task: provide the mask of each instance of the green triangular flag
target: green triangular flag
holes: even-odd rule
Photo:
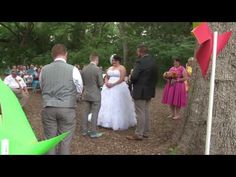
[[[9,142],[9,155],[17,154],[32,155],[38,155],[47,153],[51,149],[53,148],[69,134],[68,132],[62,134],[58,136],[51,139],[40,142],[39,143],[37,139],[21,106],[16,96],[8,86],[4,84],[0,78],[0,105],[1,109],[0,122],[0,144],[3,139],[7,139]],[[0,155],[2,150],[0,145]]]

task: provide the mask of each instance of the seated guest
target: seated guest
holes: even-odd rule
[[[24,80],[27,86],[27,87],[31,87],[32,85],[33,79],[33,75],[25,74],[23,77]]]
[[[36,67],[32,64],[31,63],[29,70],[28,68],[27,72],[29,75],[33,75],[35,72],[34,68]]]
[[[8,66],[6,70],[4,72],[4,76],[7,76],[11,74],[11,70],[9,66]]]
[[[41,69],[39,68],[38,68],[33,75],[32,88],[33,93],[35,93],[37,88],[39,88],[40,84],[39,86],[39,77]]]
[[[4,80],[4,83],[9,86],[16,95],[20,101],[22,107],[24,107],[28,100],[29,96],[28,90],[27,89],[26,84],[23,79],[19,76],[17,76],[17,71],[18,70],[14,69],[11,71],[11,75],[7,76]]]
[[[23,65],[19,65],[17,75],[21,77],[23,77]]]
[[[26,75],[27,73],[27,71],[26,66],[22,66],[22,76]]]

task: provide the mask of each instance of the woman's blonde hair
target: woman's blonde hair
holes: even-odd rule
[[[189,61],[193,61],[194,59],[194,57],[191,57],[187,60]]]

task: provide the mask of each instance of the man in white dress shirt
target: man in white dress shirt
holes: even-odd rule
[[[69,135],[59,144],[58,149],[54,148],[47,154],[52,154],[65,155],[70,154],[70,145],[76,126],[76,112],[75,110],[76,106],[77,94],[81,94],[83,89],[83,84],[81,76],[79,70],[75,67],[67,63],[67,51],[66,47],[62,44],[55,44],[52,49],[52,55],[54,62],[43,67],[39,79],[42,92],[43,101],[42,120],[43,121],[44,133],[47,140],[65,132],[69,132]]]
[[[29,95],[28,90],[26,84],[23,79],[19,76],[17,76],[17,71],[16,69],[12,69],[11,73],[12,74],[8,76],[4,79],[4,83],[9,86],[16,95],[18,98],[20,102],[22,107],[24,107],[28,100],[29,99]]]

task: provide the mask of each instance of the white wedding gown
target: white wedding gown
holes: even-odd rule
[[[136,117],[134,105],[134,103],[130,94],[127,83],[123,82],[111,88],[109,88],[104,85],[102,89],[101,96],[101,106],[98,117],[98,125],[107,128],[111,128],[114,130],[124,130],[129,128],[135,126],[137,122]],[[113,70],[109,69],[107,73],[109,77],[108,83],[113,83],[119,80],[120,76],[120,71],[118,70]]]

